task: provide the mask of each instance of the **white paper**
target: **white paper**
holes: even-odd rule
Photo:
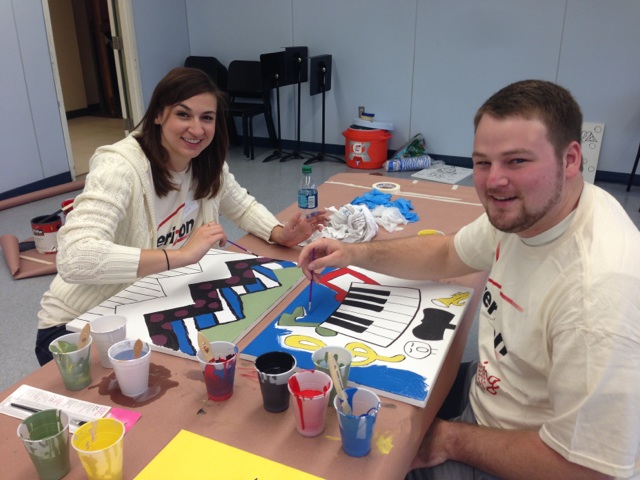
[[[95,420],[104,417],[109,411],[111,407],[84,401],[57,394],[26,385],[21,385],[16,391],[0,403],[0,413],[17,418],[22,419],[26,418],[34,413],[27,410],[11,406],[12,403],[39,410],[52,409],[59,409],[64,411],[68,415],[71,420],[70,425],[70,431],[74,431],[79,426],[77,422],[83,422]]]

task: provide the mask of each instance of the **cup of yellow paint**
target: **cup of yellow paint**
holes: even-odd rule
[[[123,439],[125,431],[124,423],[112,418],[102,418],[85,424],[74,432],[71,442],[79,457],[89,480],[123,480]]]

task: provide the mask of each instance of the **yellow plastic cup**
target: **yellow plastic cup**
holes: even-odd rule
[[[125,431],[125,425],[118,420],[110,418],[102,418],[87,423],[76,430],[72,437],[72,446],[77,452],[89,480],[123,480],[123,438]]]

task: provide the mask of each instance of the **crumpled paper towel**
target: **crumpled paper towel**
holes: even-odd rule
[[[381,226],[389,232],[393,232],[397,230],[402,230],[401,225],[405,225],[409,222],[397,207],[387,207],[380,205],[371,210],[371,212],[377,224]]]
[[[326,209],[329,214],[327,225],[320,231],[314,233],[309,239],[299,244],[303,246],[319,238],[333,238],[348,243],[368,242],[377,234],[378,226],[369,208],[363,205],[357,205],[347,204],[337,209],[334,207],[327,207]]]

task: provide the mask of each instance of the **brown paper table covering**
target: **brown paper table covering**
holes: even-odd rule
[[[436,382],[432,385],[426,408],[419,408],[381,396],[382,405],[376,425],[372,451],[368,456],[360,458],[348,457],[341,449],[339,429],[334,408],[328,410],[325,432],[316,438],[305,438],[296,433],[292,409],[275,415],[264,410],[258,382],[252,362],[240,358],[236,372],[234,394],[229,400],[217,403],[208,401],[198,362],[156,352],[152,354],[149,399],[141,401],[125,398],[114,385],[114,371],[101,367],[97,353],[92,351],[92,384],[79,392],[67,392],[52,361],[2,393],[0,398],[4,399],[22,383],[79,399],[139,411],[143,416],[124,438],[124,479],[134,478],[180,430],[184,429],[327,479],[403,479],[423,436],[452,384],[481,295],[486,274],[475,274],[450,280],[454,283],[472,287],[475,293],[460,324]],[[414,234],[423,229],[434,229],[449,233],[478,217],[483,212],[473,188],[386,177],[402,186],[399,195],[411,200],[420,218],[419,222],[407,225],[403,231],[390,234],[381,229],[376,240]],[[0,457],[12,460],[4,463],[3,478],[32,478],[35,471],[22,444],[16,435],[17,419],[0,414]],[[319,187],[320,206],[340,206],[367,192],[380,177],[362,173],[342,173],[334,176]],[[270,245],[248,234],[237,243],[257,254],[279,259],[297,260],[298,250]],[[301,283],[239,343],[240,352],[304,287]],[[87,478],[75,452],[71,452],[72,470],[64,479]],[[293,205],[277,215],[285,222],[297,208]],[[224,459],[211,459],[212,473],[217,462]]]
[[[27,250],[22,252],[19,251],[19,241],[17,237],[9,234],[0,236],[0,246],[12,277],[16,280],[26,278],[57,273],[56,262],[56,254],[43,254],[39,253],[34,249]],[[25,241],[31,241],[34,239],[30,238]]]
[[[16,196],[2,200],[0,200],[0,211],[10,208],[57,195],[77,190],[83,189],[85,184],[85,179],[73,181],[63,184]]]

